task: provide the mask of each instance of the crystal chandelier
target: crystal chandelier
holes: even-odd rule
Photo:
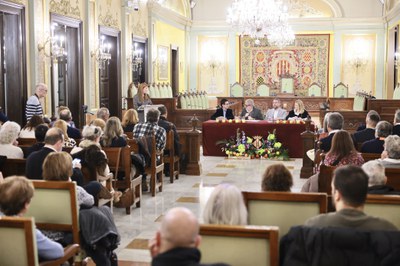
[[[287,7],[282,4],[282,2],[274,0],[234,0],[231,7],[228,9],[227,22],[240,31],[242,36],[247,35],[256,40],[256,45],[261,44],[259,39],[267,37],[270,44],[275,45],[281,48],[292,43],[294,40],[294,34],[288,23],[288,16]]]
[[[106,42],[105,41],[105,36],[102,35],[100,39],[99,43],[97,47],[94,51],[91,52],[91,56],[99,63],[99,67],[100,69],[104,69],[106,64],[109,64],[109,62],[111,59],[111,54],[110,52],[111,48],[111,44]]]
[[[56,35],[55,32],[55,28],[60,26],[56,23],[52,23],[54,24],[51,27],[51,34],[43,43],[39,43],[38,46],[38,51],[45,57],[49,58],[55,63],[57,63],[60,58],[62,59],[63,57],[67,55],[67,53],[65,50],[65,37],[62,35]],[[48,43],[49,45],[50,53],[46,53],[46,47]],[[62,26],[60,27],[64,27],[64,33],[66,29],[66,26]]]
[[[143,53],[141,49],[138,49],[138,45],[135,41],[134,45],[132,45],[131,50],[131,54],[129,58],[128,59],[130,62],[132,66],[132,68],[134,72],[138,72],[140,76],[140,74],[142,71],[142,66],[143,60],[142,53]]]

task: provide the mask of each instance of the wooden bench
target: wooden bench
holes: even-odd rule
[[[248,210],[249,224],[254,225],[278,226],[280,238],[283,236],[289,231],[290,227],[297,225],[302,225],[306,220],[319,214],[327,212],[327,195],[324,193],[302,193],[280,192],[242,192],[243,197]]]
[[[12,266],[17,265],[21,266],[54,265],[60,265],[69,260],[79,252],[79,245],[75,244],[69,246],[64,249],[64,256],[56,260],[46,261],[39,264],[39,260],[36,239],[36,234],[34,218],[30,217],[0,217],[0,262],[2,266]]]
[[[385,172],[387,179],[387,185],[392,186],[395,190],[400,191],[400,168],[385,168]]]
[[[394,195],[368,195],[367,198],[366,203],[364,207],[364,211],[366,214],[386,219],[395,225],[400,230],[400,196]]]
[[[367,162],[371,160],[381,159],[379,158],[381,158],[381,154],[379,153],[361,153],[362,156],[365,162]]]
[[[270,226],[240,226],[218,225],[200,225],[200,233],[202,240],[199,248],[201,252],[201,263],[214,263],[221,262],[229,264],[233,266],[278,266],[278,227]]]
[[[74,182],[54,181],[50,181],[34,180],[33,183],[35,190],[34,196],[31,201],[30,205],[25,217],[34,217],[35,219],[37,228],[41,230],[50,230],[68,232],[72,234],[72,243],[80,245],[79,231],[78,212],[76,185]],[[76,263],[81,263],[82,253],[75,260]]]
[[[0,170],[2,173],[4,177],[15,175],[20,175],[25,176],[26,163],[26,159],[13,159],[7,158],[3,166]]]
[[[32,146],[33,145],[37,142],[35,138],[18,138],[17,141],[18,141],[18,145]]]
[[[174,132],[171,128],[167,134],[166,141],[166,145],[164,150],[163,161],[164,159],[164,164],[169,164],[170,178],[170,182],[172,183],[174,182],[174,178],[178,179],[179,178],[180,166],[180,157],[176,155],[175,156],[174,137]],[[168,151],[168,154],[165,154],[166,151]]]

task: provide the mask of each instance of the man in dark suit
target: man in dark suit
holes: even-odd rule
[[[377,124],[380,120],[380,116],[379,115],[376,111],[372,110],[370,111],[369,111],[366,117],[366,127],[364,130],[358,131],[353,134],[353,139],[357,149],[357,143],[363,143],[369,140],[371,140],[375,138],[375,128]]]
[[[234,119],[234,117],[233,113],[231,109],[229,109],[230,104],[228,100],[224,98],[224,99],[221,100],[220,105],[221,103],[221,108],[218,108],[215,113],[211,116],[210,120],[215,120],[219,117],[223,117],[227,119]]]
[[[329,135],[327,137],[323,138],[319,141],[321,141],[320,149],[324,151],[324,152],[328,152],[330,150],[333,137],[335,133],[343,128],[344,119],[342,115],[341,114],[337,112],[333,112],[328,116],[328,120],[327,127]]]
[[[66,121],[68,125],[67,129],[67,133],[69,138],[77,139],[81,139],[82,137],[80,130],[74,127],[74,123],[72,121],[72,115],[69,109],[63,109],[60,113],[59,115],[60,119]]]
[[[31,153],[28,157],[26,163],[26,177],[30,179],[34,179],[39,180],[43,179],[42,176],[42,166],[45,159],[49,153],[54,152],[61,152],[64,142],[64,136],[62,131],[58,128],[50,128],[47,132],[44,140],[45,144],[43,148],[38,151]],[[82,173],[80,169],[80,163],[74,165],[73,174],[71,177],[72,180],[77,182],[78,185],[83,186],[83,177]]]
[[[400,109],[399,109],[397,110],[396,110],[394,118],[394,124],[392,132],[393,135],[397,135],[400,136]]]
[[[364,153],[382,153],[384,149],[384,142],[385,138],[392,134],[392,131],[393,125],[386,121],[381,121],[377,124],[375,134],[376,138],[372,140],[365,142],[364,143],[361,148],[361,152]]]

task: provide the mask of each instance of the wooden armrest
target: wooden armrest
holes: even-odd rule
[[[56,260],[46,261],[40,263],[40,266],[51,266],[60,265],[67,261],[79,252],[80,247],[79,244],[71,244],[73,245],[68,245],[68,246],[64,248],[64,256]]]

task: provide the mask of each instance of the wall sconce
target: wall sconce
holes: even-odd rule
[[[99,43],[96,49],[95,50],[91,52],[91,57],[95,59],[99,64],[99,68],[104,70],[105,64],[109,64],[109,62],[111,59],[112,58],[110,52],[111,48],[111,44],[105,42],[105,36],[101,36]]]
[[[59,24],[55,23],[51,26],[51,36],[47,37],[45,41],[41,43],[38,43],[38,50],[44,57],[49,58],[54,62],[57,63],[59,58],[62,58],[68,54],[65,50],[65,36],[61,35],[55,35],[54,33],[55,27],[59,26],[57,25]],[[46,47],[48,43],[49,45],[50,53],[46,53]],[[66,30],[66,26],[64,26],[64,33]]]
[[[138,72],[140,77],[140,75],[142,71],[143,56],[142,58],[143,51],[137,47],[138,45],[136,42],[132,45],[130,55],[127,60],[128,60],[129,63],[130,61],[133,71]]]
[[[359,54],[356,54],[355,56],[348,61],[348,64],[355,69],[357,74],[363,69],[367,66],[368,62],[367,58],[366,57]]]

